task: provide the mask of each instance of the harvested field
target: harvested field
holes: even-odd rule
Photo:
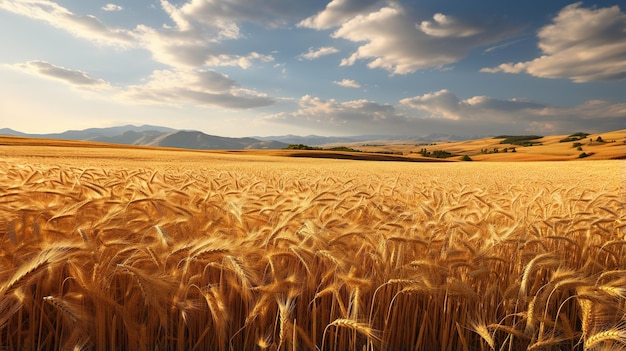
[[[0,345],[0,349],[187,350],[363,350],[619,349],[626,346],[626,188],[626,173],[624,161],[476,163],[411,163],[354,161],[125,149],[48,148],[36,145],[27,147],[5,146],[0,148]]]

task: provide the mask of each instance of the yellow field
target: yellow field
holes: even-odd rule
[[[0,349],[189,350],[363,350],[619,349],[626,346],[626,167],[623,161],[472,163],[409,163],[300,159],[270,156],[116,148],[81,148],[14,145],[0,148]]]
[[[559,142],[569,135],[559,135],[547,136],[534,140],[542,144],[528,147],[509,144],[499,144],[504,139],[487,138],[464,141],[438,142],[433,145],[417,145],[413,142],[383,142],[379,145],[373,146],[365,146],[361,143],[351,143],[347,145],[360,150],[372,152],[381,151],[402,153],[412,158],[422,158],[417,154],[423,147],[430,151],[443,150],[450,152],[455,155],[468,155],[475,161],[502,161],[506,162],[525,161],[554,161],[579,160],[579,155],[583,152],[590,155],[585,160],[603,160],[626,159],[626,129],[597,134],[591,134],[579,141]],[[496,147],[501,152],[485,154],[481,150],[493,151]],[[504,148],[509,148],[515,147],[516,152],[503,152]],[[581,151],[574,147],[575,142],[581,143]],[[462,156],[456,156],[448,160],[459,160]],[[606,142],[596,142],[598,137],[602,138]]]

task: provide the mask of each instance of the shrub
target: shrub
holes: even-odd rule
[[[361,150],[355,149],[349,147],[343,146],[339,146],[335,147],[332,147],[324,150],[335,151],[354,152],[361,152]]]
[[[461,161],[472,161],[471,157],[467,155],[464,155],[461,159]]]
[[[431,155],[431,157],[440,158],[446,158],[454,156],[452,153],[442,150],[435,150]]]
[[[580,132],[569,135],[567,138],[565,138],[560,140],[560,142],[565,142],[581,140],[585,138],[590,134],[588,133]]]
[[[314,147],[302,144],[290,144],[284,149],[301,150],[322,150],[335,151],[356,152],[361,152],[361,150],[359,150],[344,146],[341,146],[333,147],[325,149],[318,147]]]
[[[304,150],[320,150],[322,149],[318,147],[314,147],[302,144],[289,144],[285,149]]]
[[[505,135],[493,137],[496,139],[504,139],[499,144],[509,144],[525,146],[531,146],[537,144],[541,144],[538,142],[533,140],[542,138],[542,136],[534,135],[521,135],[519,136]]]
[[[373,153],[379,154],[392,155],[402,155],[404,154],[400,151],[374,151]],[[409,152],[412,153],[412,152],[413,151]]]

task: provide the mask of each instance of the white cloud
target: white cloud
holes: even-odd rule
[[[272,105],[275,100],[265,95],[239,86],[233,80],[203,67],[235,66],[245,69],[257,62],[272,62],[274,57],[254,52],[243,54],[234,54],[229,52],[220,45],[221,41],[241,38],[236,22],[215,18],[211,19],[202,17],[204,9],[200,1],[193,1],[179,9],[164,0],[160,1],[163,9],[176,24],[175,28],[166,26],[156,29],[140,24],[132,31],[107,27],[95,17],[78,15],[53,2],[45,0],[30,0],[16,1],[8,0],[0,2],[0,9],[4,9],[32,18],[45,21],[54,26],[65,30],[78,37],[95,40],[98,44],[129,48],[133,47],[144,48],[150,51],[154,59],[171,67],[171,69],[156,71],[150,76],[145,84],[114,89],[113,95],[128,102],[134,101],[149,104],[193,104],[202,106],[243,109]],[[108,83],[90,76],[87,73],[56,66],[42,61],[32,61],[14,66],[23,71],[59,80],[76,87],[95,89],[111,88]],[[106,8],[114,9],[107,4]]]
[[[457,37],[461,38],[473,36],[480,34],[482,30],[479,25],[469,23],[465,23],[453,17],[445,15],[437,12],[433,17],[433,21],[423,21],[417,26],[420,30],[428,35],[436,37]]]
[[[398,133],[403,128],[395,126],[404,124],[404,118],[396,113],[395,107],[381,104],[363,99],[341,102],[332,99],[326,100],[305,94],[298,102],[298,108],[295,112],[289,113],[284,112],[263,117],[265,121],[276,123],[296,125],[317,130],[336,131],[340,129],[345,132],[356,134],[378,132],[383,128],[389,133]]]
[[[268,106],[274,104],[274,100],[266,95],[241,87],[229,77],[211,70],[182,70],[157,70],[152,73],[147,82],[141,85],[134,85],[127,88],[121,95],[127,102],[157,105],[175,105],[190,104],[208,107],[215,107],[233,109],[247,109]]]
[[[626,26],[626,14],[617,6],[605,8],[582,8],[581,3],[577,2],[563,8],[550,24],[540,29],[538,33],[539,47],[543,54],[539,57],[530,61],[514,63],[505,63],[493,68],[482,68],[483,72],[527,73],[536,77],[549,78],[566,78],[576,82],[586,82],[600,80],[621,80],[626,79]]]
[[[274,56],[253,52],[246,54],[233,54],[226,51],[221,43],[227,40],[234,40],[243,38],[235,18],[235,14],[231,11],[221,17],[216,13],[208,14],[207,5],[211,10],[216,5],[212,2],[202,2],[193,0],[179,8],[164,0],[160,0],[163,9],[177,26],[156,29],[143,25],[138,25],[136,31],[141,39],[141,45],[151,51],[154,59],[160,62],[175,67],[193,68],[205,66],[215,67],[224,66],[237,66],[241,68],[249,68],[254,62],[270,62],[274,60]]]
[[[319,58],[323,56],[334,54],[339,52],[339,50],[333,47],[322,47],[314,51],[314,49],[313,48],[309,48],[307,53],[305,53],[298,55],[298,58],[303,59],[309,60],[313,60]]]
[[[396,3],[365,15],[359,15],[341,25],[333,34],[333,38],[341,38],[358,43],[364,43],[349,57],[342,60],[341,66],[351,66],[358,60],[368,60],[368,68],[381,68],[396,74],[409,74],[421,69],[433,67],[440,68],[458,61],[475,48],[496,42],[508,36],[517,29],[506,23],[494,21],[482,23],[472,23],[441,14],[436,14],[431,21],[422,21],[418,24],[403,7]]]
[[[516,99],[506,100],[502,100],[484,96],[476,96],[463,100],[459,99],[456,95],[445,89],[433,93],[429,93],[419,96],[400,100],[400,104],[406,107],[423,111],[428,112],[428,118],[440,118],[454,120],[492,121],[503,122],[507,120],[515,120],[521,115],[532,115],[546,107],[542,105]]]
[[[91,90],[108,90],[112,99],[134,104],[163,105],[180,106],[185,104],[232,109],[248,109],[267,106],[274,104],[275,100],[267,95],[241,87],[237,82],[227,76],[211,70],[187,70],[183,69],[167,70],[156,70],[141,84],[114,88],[107,82],[101,79],[95,78],[82,71],[74,70],[58,66],[42,61],[30,61],[5,67],[55,80],[61,81],[75,88]]]
[[[101,8],[102,10],[107,11],[122,11],[123,9],[123,7],[122,6],[110,3],[107,4]]]
[[[344,79],[340,81],[334,81],[333,83],[340,86],[350,88],[360,88],[361,86],[359,83],[354,80],[348,79]]]
[[[487,127],[498,124],[507,128],[500,127],[502,132],[516,132],[566,133],[575,130],[607,130],[624,129],[623,121],[626,117],[626,103],[614,103],[598,100],[591,100],[576,106],[566,107],[547,106],[520,99],[503,100],[485,96],[475,96],[464,100],[460,99],[450,91],[444,89],[439,91],[401,100],[400,105],[408,108],[427,113],[427,118],[453,120],[462,124],[466,122]]]
[[[332,0],[326,7],[324,10],[313,16],[307,18],[299,23],[298,26],[321,30],[328,29],[338,26],[356,16],[371,10],[379,3],[382,1],[379,0]]]
[[[295,112],[284,112],[264,117],[266,122],[294,125],[333,133],[339,130],[353,135],[383,132],[388,134],[409,135],[421,135],[431,133],[445,133],[470,136],[496,134],[551,133],[569,133],[573,131],[597,131],[623,129],[626,116],[626,104],[603,101],[588,101],[578,106],[562,107],[547,106],[519,99],[500,99],[484,96],[476,96],[465,99],[461,99],[446,89],[401,100],[397,106],[382,104],[366,100],[357,100],[341,102],[333,99],[327,100],[307,95],[300,98]]]
[[[109,28],[93,15],[78,15],[71,12],[65,8],[51,1],[43,0],[5,0],[0,2],[0,8],[18,14],[46,22],[55,27],[63,29],[75,36],[102,44],[123,47],[130,47],[135,46],[136,38],[133,32],[122,29]]]
[[[233,66],[246,69],[256,62],[270,62],[274,60],[273,56],[253,52],[242,55],[228,53],[221,49],[219,43],[224,39],[223,34],[206,32],[206,28],[193,27],[185,31],[174,28],[164,28],[158,30],[142,25],[137,27],[137,31],[140,35],[143,46],[149,50],[156,61],[175,67],[188,69],[206,66],[212,67]]]
[[[47,22],[51,25],[64,30],[78,37],[92,41],[98,44],[127,48],[136,47],[145,48],[151,52],[155,60],[173,67],[182,67],[193,68],[203,66],[237,66],[246,69],[256,62],[269,62],[273,60],[273,56],[253,52],[246,54],[235,54],[227,52],[220,43],[225,40],[242,39],[236,20],[246,19],[254,7],[249,5],[241,9],[242,13],[237,14],[237,2],[221,3],[210,1],[206,2],[194,0],[180,8],[176,7],[165,0],[161,0],[162,8],[177,26],[175,27],[152,28],[145,25],[139,25],[133,30],[111,28],[102,23],[99,19],[91,15],[78,15],[52,1],[44,0],[8,0],[0,2],[0,8],[31,18]],[[208,16],[206,11],[216,8],[221,4],[227,13],[222,18],[216,14]]]
[[[160,0],[163,7],[167,7],[171,9],[175,9],[180,18],[190,23],[199,23],[209,26],[229,26],[237,22],[243,21],[258,24],[267,27],[277,27],[286,25],[293,21],[305,16],[309,9],[317,5],[317,0],[301,0],[297,1],[289,0],[275,0],[259,2],[251,4],[249,0],[191,0],[179,7],[172,5],[166,0]]]
[[[71,86],[79,88],[84,88],[94,90],[100,90],[112,88],[109,83],[101,79],[95,78],[82,71],[70,69],[54,65],[44,61],[28,61],[28,62],[12,65],[8,67],[32,74],[47,78],[61,81]]]

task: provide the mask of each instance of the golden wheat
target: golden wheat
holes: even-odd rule
[[[142,162],[128,154],[129,161],[98,158],[6,157],[0,165],[0,349],[211,349],[218,350],[259,348],[271,350],[320,349],[384,350],[463,349],[588,349],[623,346],[626,305],[626,221],[624,188],[614,176],[621,165],[611,162],[547,164],[535,163],[488,164],[395,164],[251,158],[246,160],[200,154],[172,163],[166,154],[156,153]]]

